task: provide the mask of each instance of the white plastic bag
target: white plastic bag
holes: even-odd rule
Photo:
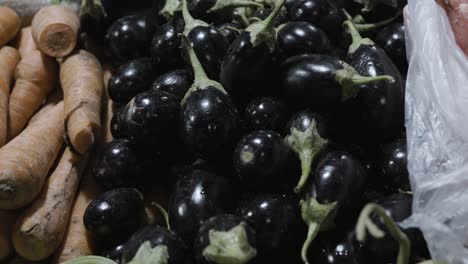
[[[404,225],[409,226],[417,226],[421,228],[428,243],[433,259],[446,261],[450,263],[468,263],[468,59],[457,45],[445,11],[433,0],[410,0],[405,11],[405,22],[407,34],[408,55],[410,62],[406,91],[406,122],[408,150],[408,162],[411,184],[414,192],[413,215]]]

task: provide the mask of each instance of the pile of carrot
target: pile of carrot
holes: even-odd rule
[[[52,262],[59,263],[79,256],[91,254],[92,248],[82,222],[84,210],[97,193],[88,175],[86,166],[95,143],[106,138],[109,133],[102,130],[102,111],[105,118],[110,110],[104,90],[104,77],[109,78],[109,73],[105,74],[98,59],[92,54],[77,47],[80,30],[79,18],[75,12],[62,5],[51,5],[40,9],[33,19],[31,27],[21,28],[21,19],[12,9],[0,6],[0,263],[14,263],[19,260]]]

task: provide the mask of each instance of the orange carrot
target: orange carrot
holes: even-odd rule
[[[94,55],[84,50],[80,50],[65,58],[61,64],[60,71],[60,79],[64,95],[65,117],[65,131],[68,139],[67,145],[75,152],[82,154],[86,153],[91,146],[96,142],[101,130],[101,108],[103,92],[103,73],[101,65]]]
[[[30,52],[31,51],[38,50],[37,46],[33,39],[31,31],[31,27],[26,27],[21,30],[17,37],[16,41],[15,46],[18,50],[22,58],[26,57],[26,54]]]
[[[33,117],[25,130],[19,135],[2,148],[0,150],[0,209],[17,209],[25,206],[34,200],[40,192],[49,170],[53,164],[63,144],[63,102],[51,101]]]
[[[71,53],[74,49],[77,42],[80,24],[78,15],[71,9],[63,5],[51,5],[41,8],[35,15],[32,22],[32,29],[31,29],[33,37],[39,49],[48,55],[54,57],[63,57]]]
[[[38,51],[30,51],[19,63],[16,72],[16,80],[15,85],[10,96],[8,118],[9,116],[8,138],[11,139],[18,135],[23,130],[27,123],[34,113],[39,107],[48,94],[54,89],[58,78],[58,69],[56,61],[52,58]]]
[[[85,173],[81,186],[73,207],[67,232],[63,243],[55,255],[53,263],[60,263],[77,258],[77,257],[89,255],[93,254],[93,247],[92,240],[83,224],[83,216],[86,209],[90,202],[96,197],[97,193],[96,187],[88,169]]]
[[[20,18],[16,12],[12,9],[8,7],[2,6],[0,6],[0,47],[5,45],[6,44],[15,37],[18,32],[20,29],[21,23]]]
[[[13,244],[17,254],[26,259],[34,261],[44,260],[50,256],[58,249],[64,238],[70,214],[71,209],[79,184],[80,177],[86,161],[75,156],[72,152],[67,149],[64,152],[56,168],[44,185],[45,186],[39,198],[32,203],[17,219],[13,232]]]
[[[14,76],[15,70],[20,58],[20,56],[17,50],[13,48],[9,47],[4,47],[0,49],[0,148],[6,143],[7,135],[8,100],[9,100],[11,82]]]
[[[15,213],[7,211],[0,211],[0,261],[4,260],[9,256],[11,255],[13,247],[12,248],[11,237],[11,233],[12,227],[15,221]]]

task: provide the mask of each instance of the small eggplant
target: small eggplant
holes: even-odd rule
[[[384,49],[387,54],[393,61],[399,70],[402,76],[406,76],[408,71],[408,63],[406,55],[405,34],[405,29],[403,23],[397,22],[386,27],[380,31],[377,35],[375,40],[378,45]]]
[[[189,0],[188,4],[189,10],[195,17],[200,18],[204,18],[210,15],[210,13],[214,13],[219,12],[223,10],[229,9],[233,9],[239,7],[254,7],[263,8],[262,4],[252,0]]]
[[[178,35],[183,32],[183,26],[179,24],[176,20],[167,23],[162,26],[155,33],[151,42],[150,48],[150,52],[153,62],[162,72],[166,71],[170,71],[178,68],[182,68],[183,64],[183,60],[181,55],[180,46],[180,39]]]
[[[272,131],[254,131],[241,139],[234,151],[233,160],[234,167],[245,189],[250,192],[259,193],[264,193],[289,192],[293,189],[295,178],[295,168],[299,168],[299,163],[291,148],[286,144],[280,135]]]
[[[331,264],[370,264],[375,262],[370,262],[363,257],[361,251],[362,245],[353,239],[353,233],[349,231],[340,229],[336,229],[336,230],[325,232],[321,234],[316,249],[313,250],[312,263]]]
[[[382,177],[379,181],[379,184],[387,191],[391,191],[395,192],[399,190],[410,191],[409,174],[407,164],[407,156],[406,139],[399,139],[382,146],[381,158],[379,162],[380,168],[380,172]]]
[[[348,51],[348,63],[361,75],[371,78],[380,75],[386,75],[391,76],[393,80],[389,80],[360,85],[356,97],[349,101],[351,107],[349,119],[355,121],[356,129],[362,141],[382,142],[396,138],[404,128],[404,84],[401,76],[396,66],[383,50],[371,40],[367,38],[362,38],[351,20],[344,23],[348,33],[352,36],[353,42]]]
[[[128,188],[120,188],[105,192],[100,195],[91,202],[86,209],[83,217],[84,225],[87,230],[102,245],[116,246],[120,243],[125,242],[146,220],[146,213],[144,207],[143,196],[136,189]]]
[[[146,226],[141,229],[131,236],[131,237],[124,245],[121,264],[132,263],[156,263],[179,264],[186,264],[186,260],[188,259],[188,249],[182,240],[172,231],[160,226]]]
[[[150,85],[154,80],[155,70],[151,61],[149,58],[141,58],[139,59],[133,60],[126,63],[119,67],[116,73],[111,78],[108,83],[108,93],[113,102],[120,104],[127,104],[133,97],[142,92],[150,89]]]
[[[280,195],[257,195],[252,197],[247,197],[238,209],[238,214],[245,219],[256,230],[257,260],[261,263],[300,263],[300,254],[301,242],[305,237],[306,227],[302,220],[298,204],[297,199]]]
[[[330,42],[325,32],[311,24],[306,22],[299,21],[297,22],[289,22],[282,26],[278,32],[277,40],[281,58],[288,58],[297,55],[309,53],[310,54],[324,54],[331,50]]]
[[[332,150],[322,154],[318,160],[314,163],[313,173],[314,177],[310,180],[301,203],[301,210],[303,218],[309,229],[308,234],[303,246],[301,255],[304,262],[307,263],[307,255],[309,246],[319,231],[324,231],[330,228],[335,222],[342,225],[350,222],[349,218],[354,216],[361,204],[362,195],[366,182],[366,173],[361,163],[358,158],[349,152],[338,150]]]
[[[194,251],[196,262],[198,264],[219,264],[228,263],[245,264],[254,263],[257,252],[255,245],[255,232],[251,226],[243,219],[237,216],[224,214],[226,215],[218,215],[211,218],[204,222],[199,229],[198,234],[195,240]]]
[[[244,105],[248,104],[252,99],[261,95],[274,95],[277,91],[279,83],[275,77],[277,70],[277,65],[275,57],[275,50],[276,34],[274,26],[274,21],[280,13],[284,0],[279,0],[272,13],[263,21],[254,23],[247,27],[231,45],[222,63],[220,78],[221,82],[228,92],[239,102]]]
[[[285,124],[288,120],[289,116],[289,111],[286,105],[281,101],[277,99],[270,97],[262,97],[254,100],[246,107],[244,116],[244,120],[246,124],[248,130],[252,131],[259,130],[271,130],[276,132],[280,134],[283,134]]]
[[[219,77],[222,60],[227,51],[229,44],[222,34],[216,27],[208,25],[207,23],[201,20],[196,20],[190,15],[187,4],[187,0],[182,0],[183,5],[182,8],[182,12],[185,23],[184,35],[187,37],[195,52],[195,53],[208,77],[213,80],[218,80]]]
[[[238,137],[240,120],[239,113],[231,101],[229,96],[224,89],[219,83],[208,78],[205,73],[193,49],[184,36],[183,43],[190,59],[194,73],[194,82],[182,101],[181,108],[180,132],[183,140],[192,151],[196,157],[209,160],[218,160],[226,158],[225,156],[230,154]]]
[[[176,183],[170,199],[168,210],[169,216],[173,230],[185,241],[188,246],[191,246],[201,224],[209,218],[219,214],[227,213],[233,211],[237,203],[238,193],[232,180],[223,175],[219,175],[205,169],[192,169],[182,174]]]
[[[392,77],[383,75],[368,77],[362,76],[357,73],[355,69],[346,63],[330,56],[318,54],[305,54],[290,58],[281,64],[282,92],[284,97],[290,105],[294,105],[297,109],[309,108],[314,111],[322,112],[326,112],[335,108],[344,101],[356,96],[360,89],[360,85],[377,82],[384,80],[393,80]]]
[[[109,52],[112,57],[118,60],[118,63],[122,63],[130,60],[148,56],[149,45],[154,31],[148,28],[146,15],[132,15],[130,16],[123,17],[113,23],[108,29],[105,38],[105,42]]]
[[[124,244],[121,244],[117,246],[110,249],[109,249],[102,251],[100,255],[108,259],[110,259],[114,261],[118,264],[122,263],[121,262],[122,254],[124,246]]]
[[[186,70],[175,70],[164,74],[160,76],[156,79],[152,85],[152,90],[158,90],[166,92],[175,95],[181,99],[183,98],[193,82],[193,78],[192,73]]]
[[[218,27],[220,32],[225,38],[228,41],[229,45],[240,35],[241,30],[245,29],[244,28],[240,23],[233,21],[234,22],[225,23],[221,25]]]

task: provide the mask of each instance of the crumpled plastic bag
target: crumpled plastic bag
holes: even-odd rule
[[[450,263],[468,263],[468,59],[457,45],[446,12],[433,0],[409,0],[405,13],[405,23],[407,35],[407,50],[410,63],[406,86],[406,122],[408,153],[408,166],[412,188],[414,193],[413,216],[401,225],[421,228],[428,244],[433,259],[446,261]]]

